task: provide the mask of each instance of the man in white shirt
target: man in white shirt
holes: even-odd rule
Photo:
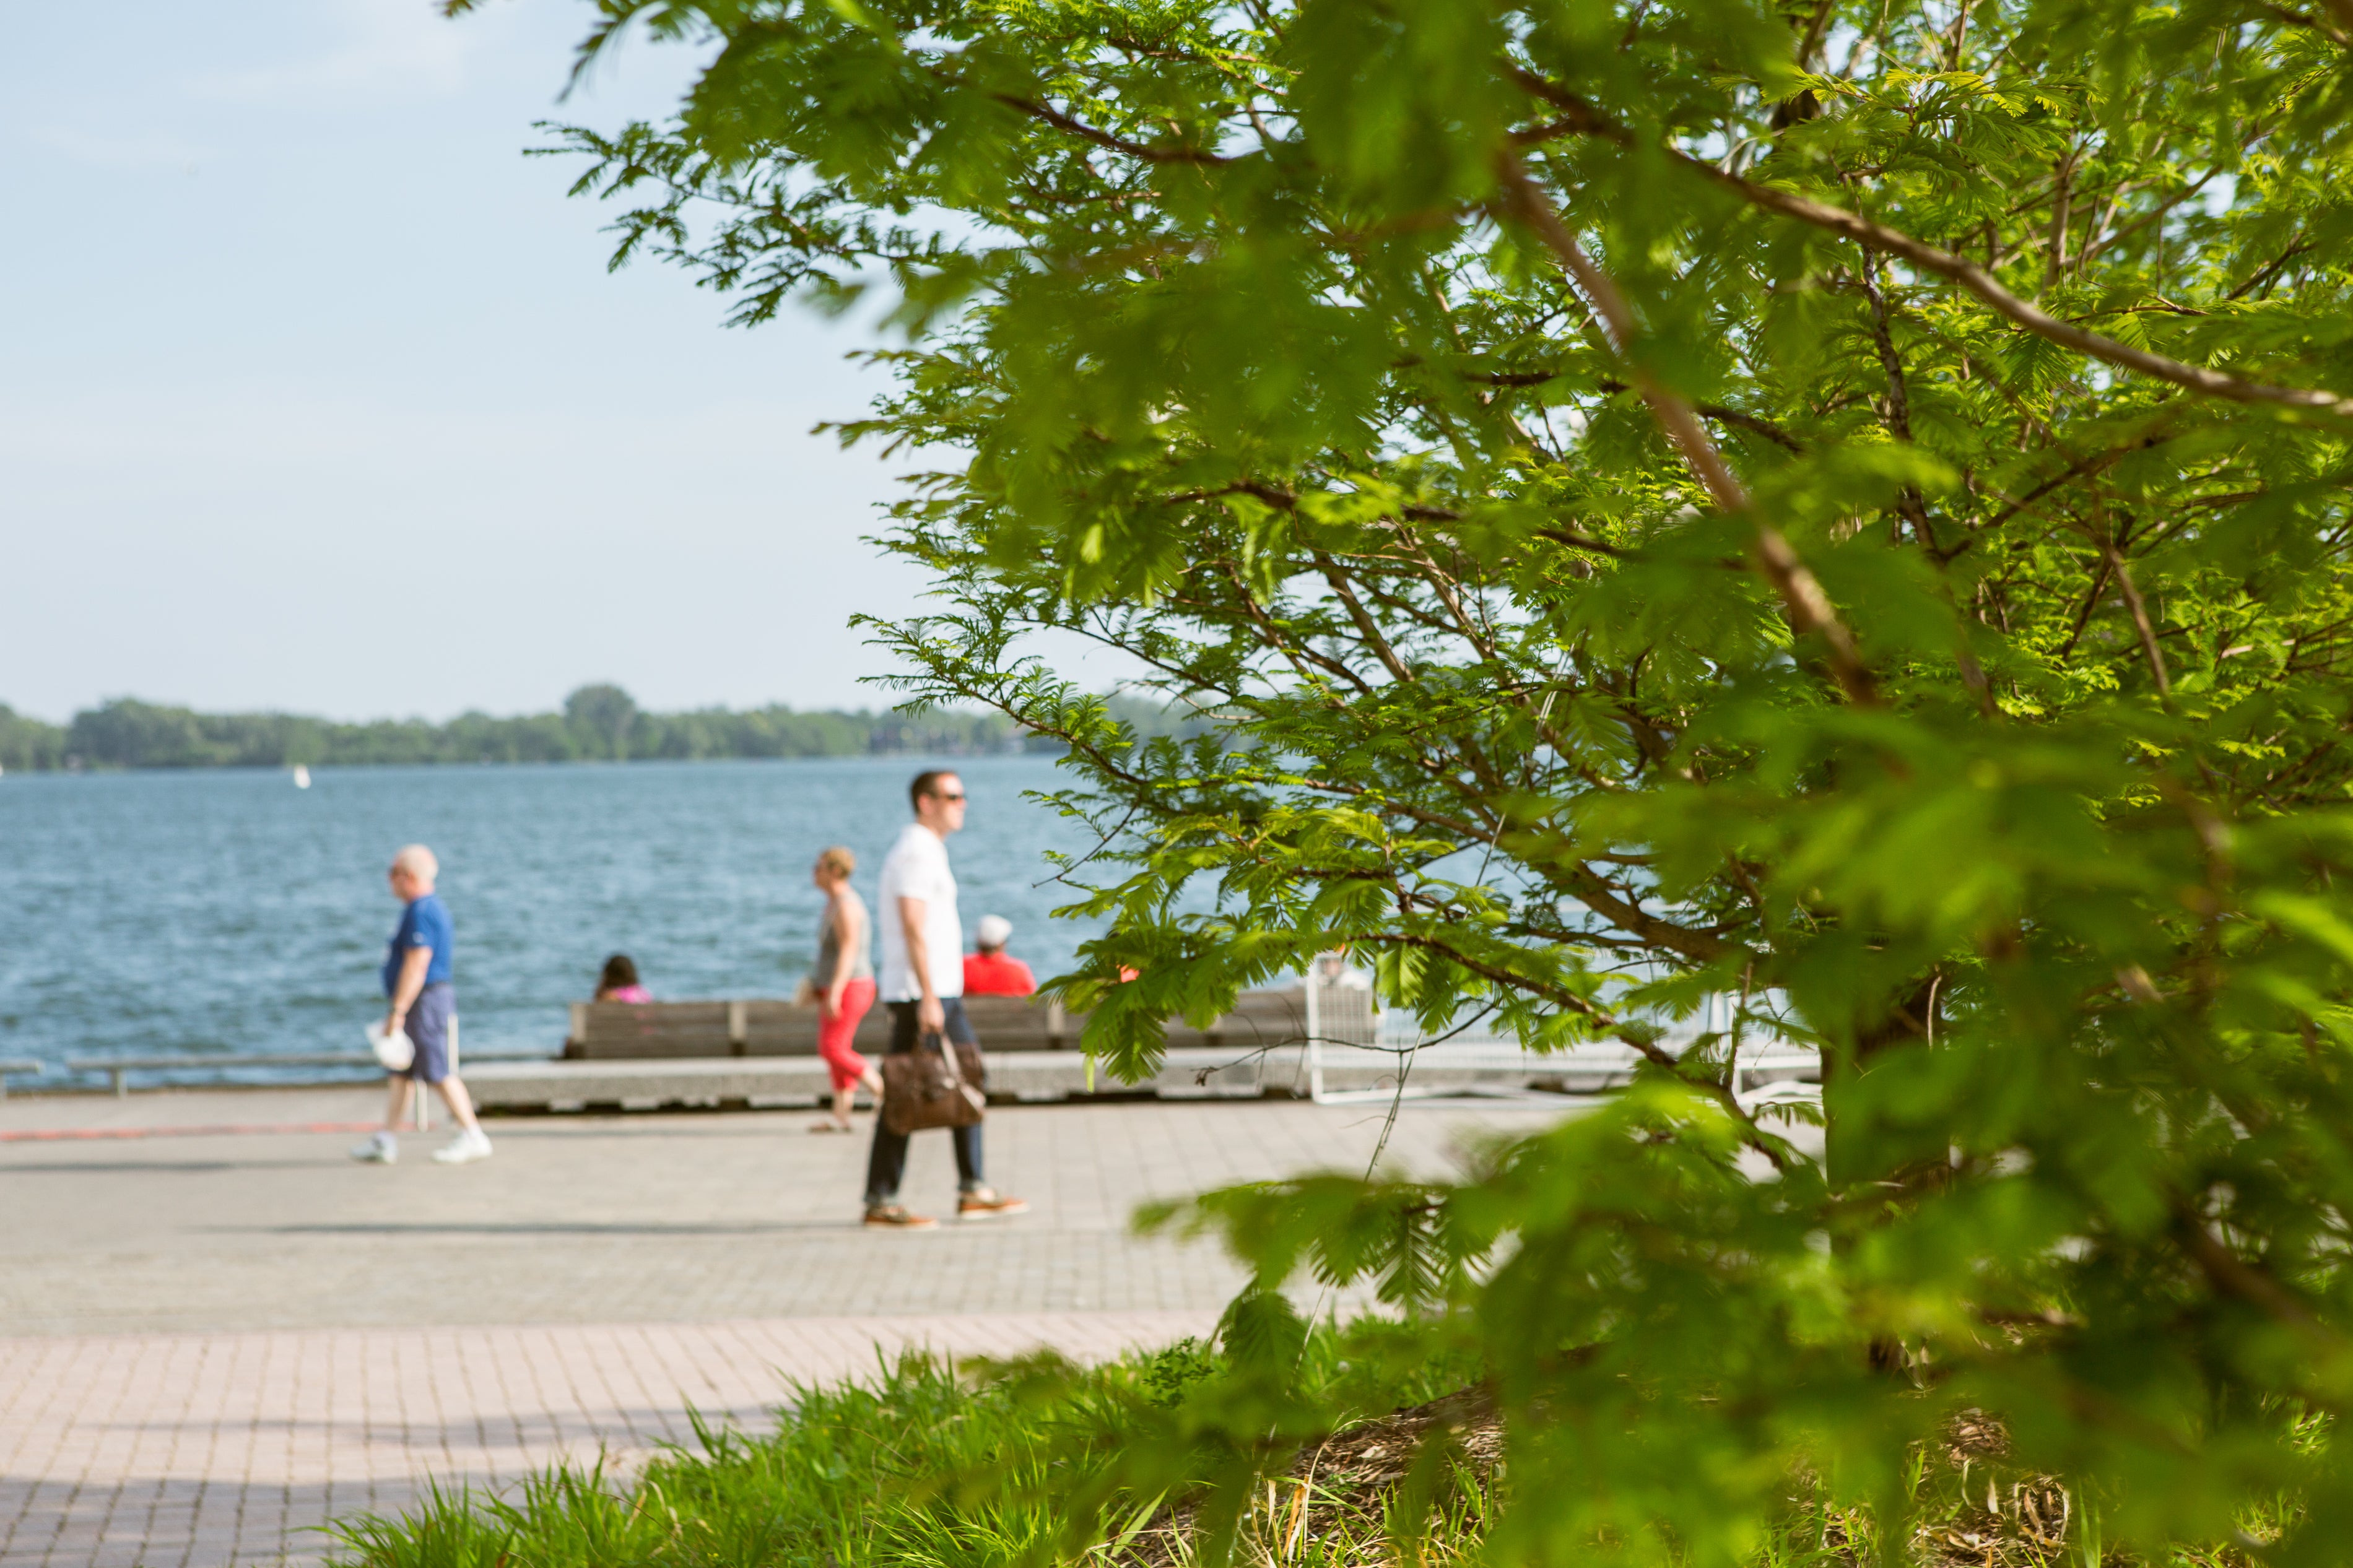
[[[963,934],[944,837],[963,828],[966,796],[958,774],[936,769],[918,773],[909,787],[915,820],[905,827],[883,863],[878,921],[883,942],[880,994],[892,1015],[892,1055],[914,1051],[926,1035],[978,1047],[963,1008]],[[878,1115],[867,1180],[865,1224],[873,1226],[903,1229],[932,1227],[936,1221],[910,1212],[897,1201],[908,1147],[908,1135],[892,1133]],[[983,1180],[982,1128],[976,1124],[952,1130],[960,1184],[959,1218],[981,1219],[1024,1212],[1027,1203],[995,1193]]]

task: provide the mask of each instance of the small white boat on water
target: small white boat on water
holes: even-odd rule
[[[311,782],[310,772],[306,764],[297,763],[292,767],[292,780],[297,789],[307,789],[311,787]]]

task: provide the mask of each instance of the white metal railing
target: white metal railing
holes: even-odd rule
[[[1306,1069],[1310,1097],[1315,1103],[1345,1103],[1390,1099],[1398,1089],[1336,1089],[1327,1085],[1327,1068],[1386,1063],[1407,1080],[1407,1092],[1444,1093],[1448,1089],[1412,1089],[1411,1070],[1465,1070],[1543,1077],[1630,1077],[1645,1057],[1620,1040],[1587,1041],[1563,1050],[1537,1052],[1515,1040],[1474,1031],[1430,1037],[1416,1029],[1389,1027],[1367,984],[1325,960],[1319,960],[1303,982]],[[1763,1074],[1820,1078],[1820,1056],[1814,1047],[1775,1039],[1743,1044],[1729,1067],[1733,1088],[1743,1102],[1819,1098],[1819,1086],[1770,1083],[1751,1091],[1749,1082]],[[1722,1032],[1730,1023],[1731,998],[1712,996],[1700,1016],[1661,1039],[1663,1047],[1678,1056],[1706,1034]]]

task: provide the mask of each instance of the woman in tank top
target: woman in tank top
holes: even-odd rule
[[[883,1083],[879,1074],[851,1046],[859,1023],[873,1004],[876,993],[871,952],[871,924],[863,902],[849,883],[856,863],[850,849],[836,846],[820,853],[811,880],[827,897],[816,966],[806,984],[820,1008],[818,1050],[828,1067],[833,1092],[832,1114],[812,1125],[811,1131],[850,1131],[855,1091],[861,1084],[879,1103]]]

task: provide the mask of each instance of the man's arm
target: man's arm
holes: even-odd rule
[[[390,1002],[385,1032],[388,1035],[400,1033],[406,1016],[424,987],[433,956],[433,950],[430,946],[411,947],[404,955],[402,967]]]
[[[928,907],[927,900],[903,896],[898,898],[898,910],[902,928],[908,959],[919,986],[918,1020],[921,1030],[937,1032],[944,1029],[944,1007],[934,988],[924,928]]]

